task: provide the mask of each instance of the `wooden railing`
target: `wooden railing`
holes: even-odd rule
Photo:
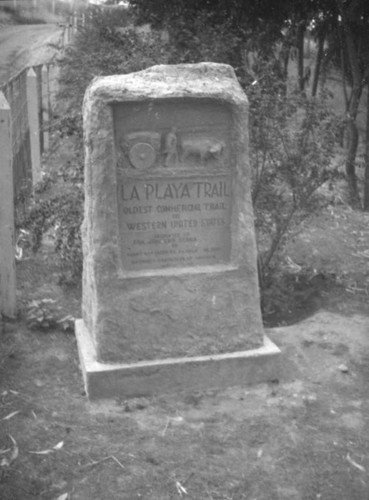
[[[14,255],[15,251],[14,222],[14,207],[15,201],[20,194],[31,194],[33,189],[42,178],[42,155],[48,150],[50,141],[50,125],[53,109],[56,103],[56,99],[58,79],[58,67],[55,63],[26,67],[7,81],[0,85],[0,238],[0,315],[11,317],[15,316],[16,306],[16,288]],[[61,49],[71,41],[71,28],[67,22],[61,34],[60,45]]]
[[[54,105],[55,107],[58,79],[58,67],[55,63],[26,67],[6,82],[0,85],[0,240],[0,316],[14,317],[16,312],[15,244],[14,229],[14,204],[18,194],[26,192],[32,193],[34,188],[42,179],[42,155],[48,150],[50,141],[50,125]],[[85,17],[75,13],[64,23],[59,45],[61,50],[71,43],[79,25],[83,26]],[[14,0],[9,1],[14,7]],[[21,0],[15,0],[19,5]],[[6,2],[0,1],[0,6]]]

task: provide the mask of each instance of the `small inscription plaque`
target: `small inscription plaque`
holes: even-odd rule
[[[232,203],[231,188],[232,184],[230,174],[196,178],[170,178],[147,180],[120,177],[118,184],[118,196],[119,218],[123,268],[132,271],[178,267],[188,267],[229,263],[231,246],[231,207]]]

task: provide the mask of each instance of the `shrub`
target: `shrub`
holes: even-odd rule
[[[42,299],[40,300],[32,300],[27,304],[26,313],[26,320],[29,328],[34,329],[49,330],[55,328],[60,328],[64,331],[74,331],[74,324],[75,318],[70,315],[65,316],[62,312],[62,307],[57,305],[57,301],[52,299]]]
[[[281,81],[278,75],[274,74],[268,61],[260,66],[258,80],[246,89],[250,102],[250,157],[253,173],[253,199],[256,221],[262,274],[266,273],[272,260],[288,235],[288,231],[293,224],[312,213],[317,207],[321,207],[321,199],[317,199],[319,187],[337,177],[337,170],[332,162],[339,131],[342,121],[329,108],[327,95],[322,95],[318,98],[309,98],[299,92],[285,88],[285,82]]]
[[[78,282],[81,275],[82,267],[82,252],[80,228],[83,216],[83,190],[81,186],[76,187],[64,189],[60,192],[45,199],[38,200],[33,202],[26,213],[23,217],[18,218],[17,223],[18,229],[26,230],[31,236],[30,246],[33,252],[37,252],[41,245],[43,238],[46,234],[54,240],[54,248],[56,255],[59,260],[61,272],[61,282],[70,284]]]

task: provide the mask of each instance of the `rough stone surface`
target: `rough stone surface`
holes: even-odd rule
[[[279,375],[281,358],[279,348],[265,336],[262,346],[256,349],[215,355],[175,358],[171,358],[133,363],[101,363],[96,360],[96,351],[89,333],[85,327],[82,320],[76,320],[76,334],[79,348],[81,365],[86,392],[90,400],[115,398],[148,397],[164,394],[212,389],[218,389],[241,385],[247,385],[277,380]]]
[[[84,271],[83,278],[83,321],[94,343],[98,360],[105,362],[131,362],[242,351],[259,347],[263,344],[263,331],[258,292],[253,213],[250,192],[250,174],[248,151],[247,99],[236,79],[232,68],[226,65],[203,63],[198,65],[157,66],[135,74],[96,78],[87,90],[84,103],[85,161],[85,217],[83,228]],[[123,265],[122,248],[125,244],[125,235],[120,232],[122,225],[118,195],[118,188],[130,179],[177,183],[196,182],[210,182],[213,175],[226,176],[231,186],[229,232],[229,256],[225,250],[214,254],[215,263],[205,261],[205,266],[193,261],[185,266],[153,265],[137,266],[133,269]],[[141,121],[144,109],[150,114],[153,105],[162,132],[166,118],[168,131],[179,121],[183,147],[187,152],[167,165],[163,162],[153,165],[151,146],[144,145],[150,155],[138,158],[132,146],[129,153],[138,168],[127,168],[119,156],[121,149],[117,138],[126,118],[135,135],[143,133],[134,115],[135,104]],[[227,117],[225,151],[220,162],[218,152],[224,145],[217,139],[214,147],[205,137],[202,142],[208,150],[189,150],[189,135],[192,149],[198,146],[188,130],[192,115],[199,120],[198,129],[204,128],[201,109],[212,121],[211,106],[224,110]],[[188,106],[177,116],[175,104],[187,99]],[[146,129],[150,129],[154,143],[155,122],[147,118]],[[214,112],[214,120],[223,119],[222,113]],[[196,229],[196,237],[201,240],[204,231]],[[184,249],[189,255],[190,246]],[[196,112],[198,102],[200,112]],[[212,234],[218,235],[216,228]]]

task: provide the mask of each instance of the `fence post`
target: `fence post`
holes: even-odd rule
[[[41,91],[42,99],[42,121],[43,143],[43,148],[44,152],[48,151],[49,147],[49,77],[47,65],[43,65],[41,72],[41,87],[42,93]]]
[[[33,68],[30,68],[27,74],[27,106],[30,135],[31,154],[32,172],[32,185],[35,186],[41,179],[41,165],[40,142],[40,130],[38,110],[37,77]]]
[[[16,309],[16,282],[15,267],[14,244],[14,194],[12,164],[12,146],[10,106],[6,100],[4,94],[0,91],[0,174],[1,178],[0,187],[0,291],[0,314],[10,317],[14,317]]]

